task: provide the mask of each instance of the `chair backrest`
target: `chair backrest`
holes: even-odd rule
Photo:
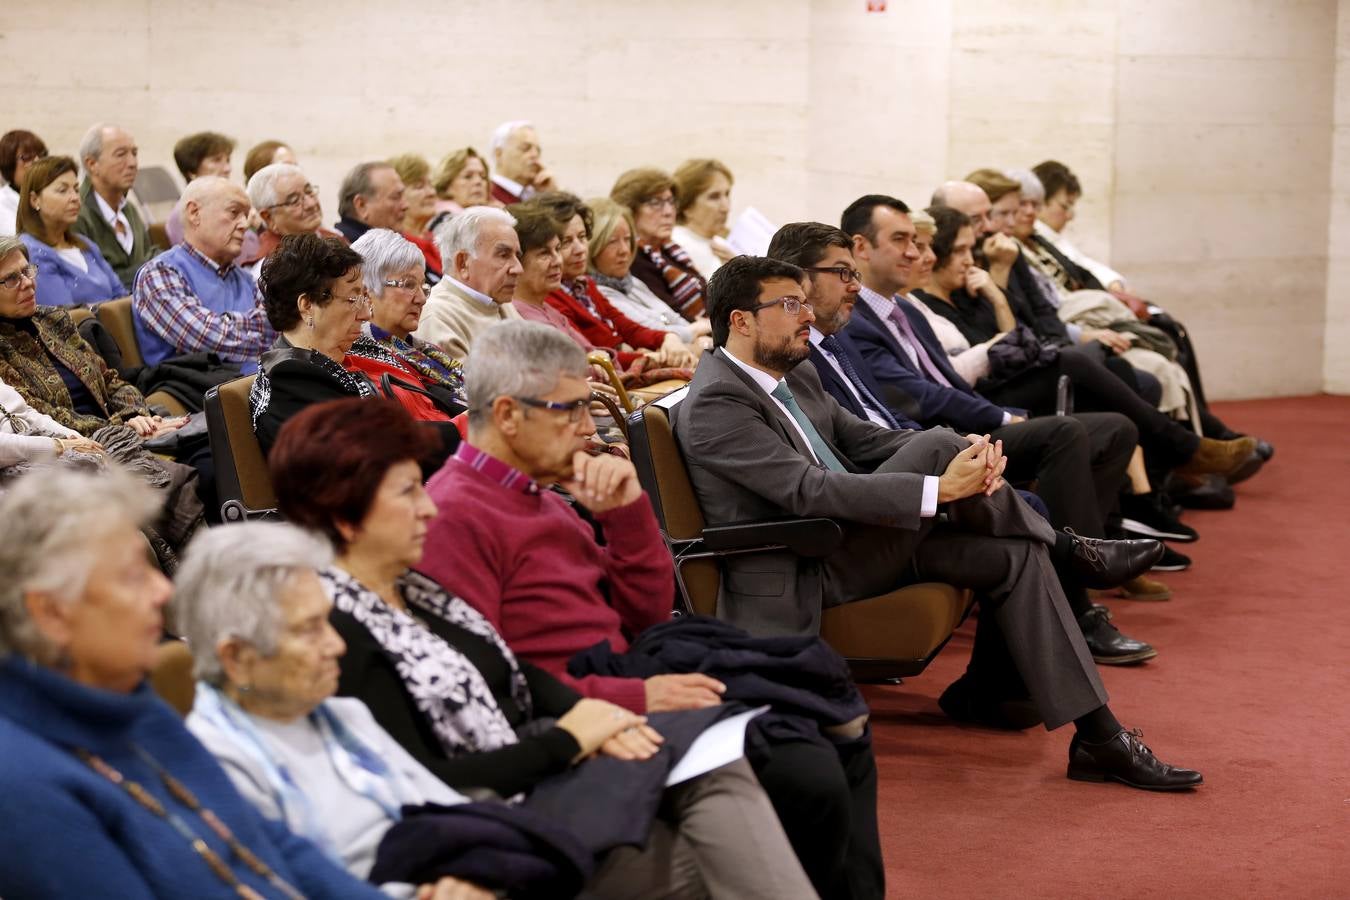
[[[133,321],[132,301],[130,297],[124,297],[99,304],[96,308],[96,315],[99,321],[116,342],[121,352],[124,369],[144,365],[144,360],[135,333]]]
[[[180,640],[171,640],[161,643],[157,648],[156,661],[150,675],[151,684],[157,695],[177,711],[180,715],[185,716],[191,711],[195,697],[195,683],[193,677],[193,657],[186,643]]]
[[[690,479],[685,461],[676,441],[670,421],[671,414],[688,393],[688,388],[683,388],[640,408],[629,417],[629,436],[632,458],[640,480],[650,499],[662,530],[671,542],[696,540],[701,537],[705,522]],[[688,603],[695,613],[714,616],[720,581],[720,567],[713,559],[698,559],[681,562],[676,554]]]
[[[177,181],[168,169],[162,166],[142,166],[138,171],[133,188],[136,202],[147,212],[149,222],[164,222],[175,207],[182,193]]]
[[[274,516],[277,503],[265,457],[253,431],[248,396],[256,375],[248,375],[208,389],[205,400],[208,434],[216,472],[217,490],[221,504],[221,517],[225,522],[241,521],[245,519]]]
[[[68,312],[73,322],[77,327],[83,322],[89,319],[93,314],[89,308],[84,306],[75,306],[68,309]]]

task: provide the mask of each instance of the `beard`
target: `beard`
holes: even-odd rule
[[[809,344],[804,347],[796,345],[796,333],[791,336],[783,338],[777,343],[773,345],[756,343],[753,354],[755,365],[774,371],[787,372],[809,357]]]

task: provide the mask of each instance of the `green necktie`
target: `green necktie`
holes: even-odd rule
[[[815,427],[798,404],[785,382],[781,380],[770,394],[782,403],[803,431],[818,460],[832,471],[847,472],[846,468],[828,446]]]

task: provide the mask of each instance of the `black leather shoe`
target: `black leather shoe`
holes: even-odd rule
[[[1184,479],[1174,478],[1169,481],[1168,492],[1176,502],[1186,509],[1201,510],[1225,510],[1233,508],[1235,501],[1234,491],[1225,479],[1213,476],[1193,479]]]
[[[944,712],[955,721],[1002,730],[1025,730],[1041,723],[1044,719],[1029,698],[1011,698],[999,699],[987,696],[988,692],[977,686],[969,676],[963,675],[945,689],[937,702]]]
[[[1093,606],[1078,619],[1079,626],[1095,661],[1100,664],[1111,665],[1128,665],[1137,664],[1157,656],[1157,651],[1151,645],[1123,634],[1109,621],[1109,616],[1103,607]]]
[[[1123,730],[1105,744],[1088,744],[1075,735],[1070,744],[1067,776],[1073,780],[1095,782],[1115,781],[1139,789],[1159,791],[1174,791],[1194,788],[1203,784],[1203,776],[1197,771],[1175,767],[1160,761],[1142,741],[1142,733],[1136,729],[1132,731]]]
[[[1240,466],[1225,476],[1225,480],[1231,485],[1239,483],[1253,477],[1261,468],[1266,460],[1260,455],[1259,450],[1254,450]]]
[[[1113,588],[1149,570],[1164,552],[1163,543],[1153,539],[1109,540],[1081,537],[1068,527],[1062,531],[1071,538],[1074,544],[1069,563],[1070,570],[1084,587],[1100,589]]]

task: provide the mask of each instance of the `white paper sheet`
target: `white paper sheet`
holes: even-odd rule
[[[744,210],[733,225],[726,241],[739,253],[745,255],[762,256],[766,254],[772,238],[777,228],[764,214],[754,207],[749,207]]]
[[[735,761],[744,756],[745,733],[750,720],[770,709],[767,705],[725,718],[712,725],[697,737],[685,754],[670,772],[666,783],[667,787],[678,784]]]

